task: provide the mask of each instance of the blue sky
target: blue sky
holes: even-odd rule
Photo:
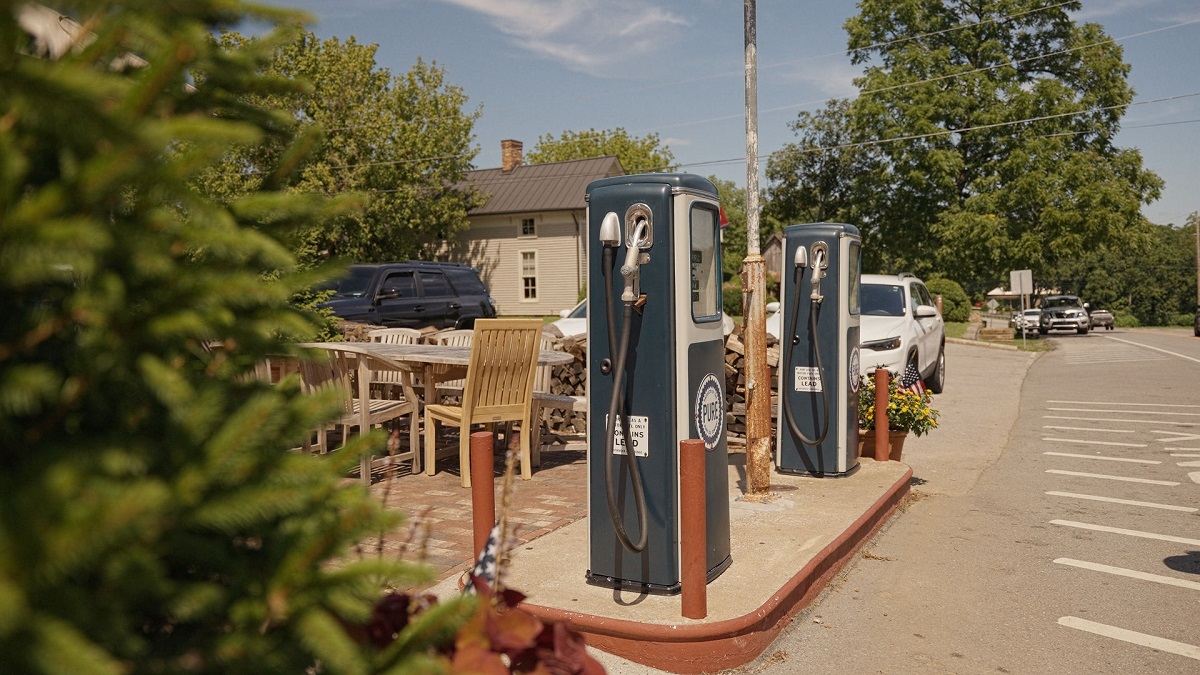
[[[471,109],[482,108],[476,127],[477,169],[500,166],[500,140],[517,139],[530,151],[541,135],[622,127],[637,137],[657,132],[685,171],[746,183],[743,3],[736,0],[263,0],[271,4],[302,9],[315,16],[311,29],[318,35],[378,44],[377,65],[402,75],[420,58],[445,68],[448,82],[464,89]],[[1136,96],[1123,121],[1118,145],[1140,149],[1146,167],[1167,181],[1162,198],[1143,210],[1152,222],[1183,224],[1189,212],[1200,211],[1200,5],[1195,0],[1085,0],[1076,20],[1098,22],[1122,46]],[[802,110],[817,110],[831,97],[854,95],[851,79],[858,73],[845,54],[844,21],[858,12],[854,0],[758,0],[757,11],[759,138],[760,167],[766,169],[766,155],[796,138],[787,125]]]

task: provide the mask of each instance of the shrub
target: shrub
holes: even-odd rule
[[[1182,326],[1189,327],[1193,326],[1195,314],[1186,313],[1180,313],[1172,316],[1170,319],[1169,325],[1174,326]]]
[[[944,320],[956,322],[966,322],[970,320],[971,303],[969,297],[961,286],[953,280],[937,277],[933,277],[925,284],[933,296],[941,295],[943,299],[943,306],[942,310]]]
[[[742,286],[740,277],[736,276],[722,284],[722,304],[724,313],[730,316],[742,316],[743,311],[742,304],[743,300],[742,295]]]
[[[1126,328],[1137,327],[1141,325],[1138,319],[1131,313],[1124,311],[1114,311],[1114,325],[1118,327],[1122,327]]]

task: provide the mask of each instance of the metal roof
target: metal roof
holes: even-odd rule
[[[466,173],[464,183],[477,189],[488,198],[485,205],[469,212],[471,216],[544,211],[580,210],[586,208],[585,195],[587,186],[592,180],[625,174],[616,156],[603,156],[594,158],[539,164],[521,165],[508,172],[498,168],[474,170]]]

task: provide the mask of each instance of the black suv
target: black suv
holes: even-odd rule
[[[334,293],[325,303],[341,319],[388,327],[472,328],[476,318],[491,318],[496,316],[495,304],[475,268],[457,263],[410,261],[382,264],[360,264],[351,266],[347,275],[330,286]]]

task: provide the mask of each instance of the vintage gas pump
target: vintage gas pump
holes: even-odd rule
[[[776,464],[781,472],[828,476],[846,475],[857,468],[860,304],[859,299],[861,239],[856,228],[845,224],[818,223],[786,226],[781,289],[782,324]]]
[[[648,592],[678,593],[681,584],[679,444],[682,439],[701,438],[705,443],[707,570],[710,581],[731,564],[725,415],[719,212],[716,189],[707,179],[687,174],[649,174],[615,177],[592,182],[588,188],[588,453],[589,583]]]

